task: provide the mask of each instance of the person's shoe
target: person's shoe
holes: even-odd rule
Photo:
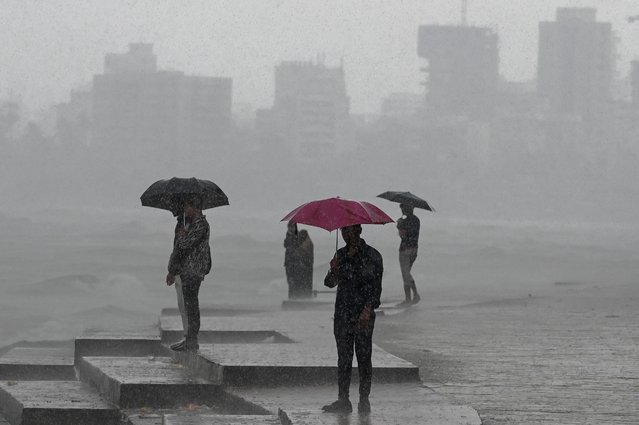
[[[358,412],[361,413],[370,413],[371,409],[370,403],[368,397],[363,397],[359,399],[358,408]]]
[[[348,413],[352,412],[352,405],[349,399],[344,399],[342,398],[328,405],[323,406],[322,409],[324,412],[333,413]]]
[[[417,304],[420,300],[421,299],[419,295],[417,294],[415,294],[412,301],[412,304]]]
[[[180,351],[178,352],[186,351],[187,349],[187,345],[185,341],[184,343],[180,344],[174,344],[174,347],[172,344],[171,349],[174,351]]]
[[[176,350],[179,351],[179,348],[185,345],[186,341],[185,339],[184,339],[180,341],[170,345],[170,347],[172,350]]]

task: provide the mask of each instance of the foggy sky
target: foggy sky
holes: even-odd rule
[[[3,41],[0,60],[3,77],[0,81],[0,97],[6,97],[10,90],[21,96],[27,107],[39,108],[68,99],[70,90],[89,85],[93,75],[102,72],[104,55],[108,52],[125,52],[129,42],[153,42],[160,68],[184,71],[189,74],[232,77],[234,81],[234,104],[249,102],[256,107],[272,106],[274,66],[283,60],[312,60],[319,53],[326,54],[326,65],[335,66],[343,59],[353,112],[377,112],[381,98],[392,92],[403,91],[421,93],[423,76],[418,69],[422,64],[416,53],[417,25],[459,23],[461,2],[452,0],[192,0],[188,1],[152,0],[62,0],[58,1],[30,0],[1,0],[0,37]],[[627,24],[627,16],[639,14],[639,2],[632,0],[469,0],[469,23],[490,26],[500,33],[501,73],[509,80],[528,80],[536,73],[538,21],[554,19],[556,7],[566,6],[593,6],[598,8],[598,20],[611,21],[620,39],[618,73],[622,77],[627,73],[627,62],[635,57],[639,39],[639,23]]]

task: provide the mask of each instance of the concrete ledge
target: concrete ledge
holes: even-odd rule
[[[198,354],[190,353],[173,353],[174,358],[195,373],[215,382],[232,386],[271,386],[316,384],[336,382],[337,370],[337,356],[333,346],[318,346],[301,344],[241,344],[201,345]],[[373,356],[373,381],[378,382],[419,382],[419,369],[414,365],[390,354],[374,345]],[[357,381],[357,368],[354,367],[353,379]]]
[[[269,320],[261,317],[212,317],[201,317],[200,331],[198,337],[200,342],[210,344],[245,343],[289,343],[294,342],[277,330],[275,325]],[[162,342],[166,344],[182,339],[184,333],[180,316],[166,316],[161,316],[159,324]]]
[[[200,330],[198,337],[199,343],[210,344],[227,344],[250,343],[293,343],[294,341],[278,332],[271,330],[264,331],[258,330],[254,331],[250,330],[242,331],[224,331]],[[162,330],[162,344],[169,344],[183,339],[183,331]]]
[[[61,381],[76,380],[73,357],[73,351],[66,348],[47,348],[15,347],[0,358],[0,380],[57,380]]]
[[[166,415],[164,418],[164,425],[254,425],[281,425],[280,419],[274,415]]]
[[[145,416],[129,417],[127,424],[130,425],[254,425],[281,425],[282,423],[278,416],[268,414],[262,415],[217,415],[193,413],[185,413],[181,414],[156,414]]]
[[[120,412],[106,402],[93,390],[84,384],[74,381],[23,381],[12,384],[0,382],[0,405],[3,414],[9,423],[13,425],[120,425]]]
[[[88,356],[106,356],[110,357],[117,356],[131,357],[142,356],[158,356],[167,355],[166,347],[162,346],[159,335],[139,334],[124,334],[97,333],[80,336],[75,339],[75,351],[74,356],[76,365],[81,357]]]
[[[127,417],[126,425],[164,425],[164,415],[160,414],[146,414],[142,415],[132,415]]]
[[[257,314],[265,312],[266,310],[249,305],[245,306],[236,306],[232,307],[219,305],[221,306],[200,306],[200,312],[201,316],[214,316],[218,317]],[[180,316],[179,309],[172,307],[162,308],[160,315],[163,316]]]
[[[184,367],[172,361],[166,357],[150,358],[134,357],[86,357],[81,359],[78,365],[78,370],[81,380],[92,385],[109,401],[122,408],[154,407],[159,408],[166,407],[170,408],[190,403],[204,404],[221,396],[221,390],[219,386],[206,380],[191,378]]]
[[[222,366],[203,357],[199,353],[190,352],[186,351],[182,352],[176,351],[171,351],[172,358],[187,369],[189,374],[193,376],[197,376],[210,381],[219,385],[223,385],[223,368]]]

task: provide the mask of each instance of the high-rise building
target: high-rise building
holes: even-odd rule
[[[187,76],[178,71],[161,71],[156,68],[157,59],[150,44],[131,44],[127,53],[105,55],[105,74],[93,76],[93,141],[96,146],[125,148],[131,151],[164,149],[168,152],[186,152],[192,147],[210,145],[227,136],[231,126],[232,82],[230,78]]]
[[[286,61],[275,68],[275,88],[274,105],[270,112],[262,112],[260,116],[272,122],[267,125],[283,139],[282,145],[292,149],[302,157],[312,158],[318,155],[329,155],[342,148],[341,144],[344,140],[348,131],[350,101],[347,95],[343,67],[328,68],[323,62],[298,62]]]
[[[132,74],[155,73],[157,70],[157,57],[153,52],[153,45],[149,43],[129,43],[129,52],[121,53],[110,53],[106,54],[104,64],[104,70],[105,74]]]
[[[630,75],[632,90],[632,100],[635,105],[639,107],[639,61],[633,61],[631,65],[631,77]]]
[[[558,8],[556,14],[556,22],[539,22],[538,93],[548,104],[552,112],[565,114],[586,115],[594,113],[611,98],[611,86],[615,64],[615,54],[611,23],[596,21],[596,8]]]
[[[498,91],[499,71],[498,35],[488,28],[465,26],[441,25],[425,25],[419,27],[417,55],[427,60],[428,64],[424,69],[427,73],[426,90],[426,109],[439,116],[464,116],[474,119],[486,119],[492,116]]]

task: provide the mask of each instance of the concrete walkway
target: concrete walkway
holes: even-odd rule
[[[383,425],[393,424],[462,425],[480,425],[481,421],[475,410],[470,407],[452,404],[448,399],[419,383],[400,383],[396,384],[374,384],[370,396],[371,410],[369,414],[357,414],[358,390],[356,384],[351,387],[353,412],[349,414],[334,414],[321,412],[321,406],[332,402],[336,399],[337,391],[336,385],[313,386],[295,388],[293,392],[290,388],[255,388],[238,390],[238,395],[249,401],[260,405],[272,411],[282,408],[293,424],[333,424],[337,425],[352,424]]]
[[[40,425],[46,412],[48,425],[66,425],[98,423],[118,424],[122,414],[126,425],[283,424],[396,424],[481,425],[479,417],[472,408],[457,404],[421,384],[416,366],[376,346],[373,353],[374,377],[371,399],[372,412],[366,416],[357,414],[357,397],[353,399],[355,412],[348,415],[323,414],[320,407],[336,399],[336,369],[337,357],[332,332],[331,312],[328,308],[309,311],[272,311],[233,316],[225,314],[216,317],[214,309],[203,318],[201,333],[210,339],[202,344],[198,353],[176,353],[167,348],[168,339],[179,333],[179,318],[167,311],[160,318],[157,335],[109,334],[86,335],[78,338],[75,351],[52,350],[48,352],[25,351],[36,365],[42,357],[52,364],[60,361],[75,371],[82,381],[28,381],[38,376],[21,377],[18,369],[26,366],[15,359],[19,349],[10,353],[4,363],[15,380],[10,382],[0,382],[0,411],[11,425]],[[352,394],[357,395],[357,372],[355,359]]]

